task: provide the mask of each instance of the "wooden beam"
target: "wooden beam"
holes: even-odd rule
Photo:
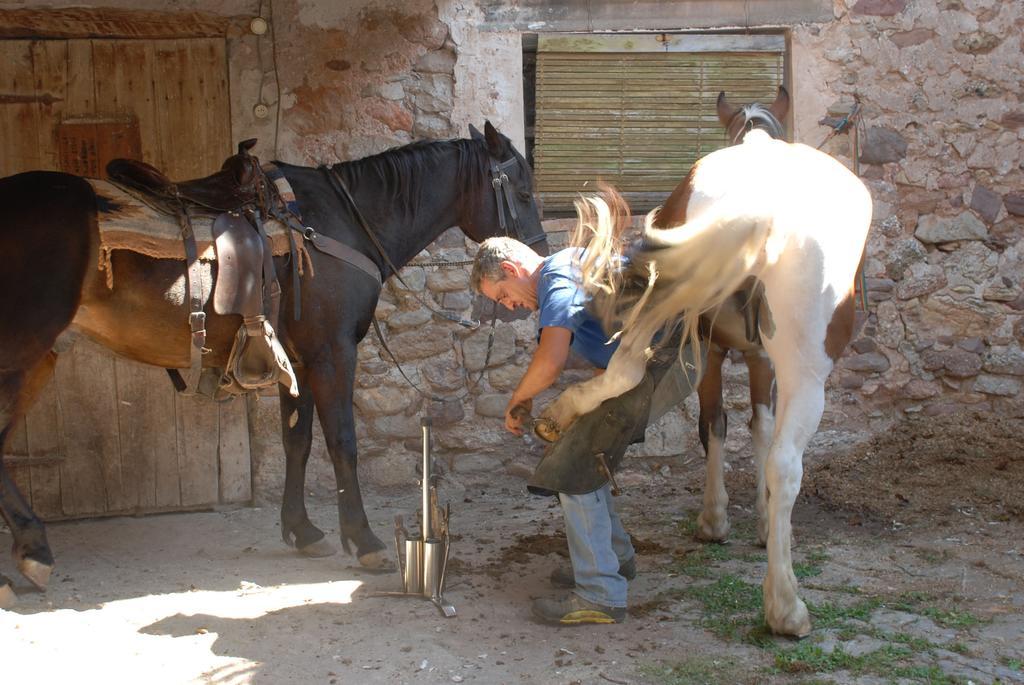
[[[79,7],[58,9],[0,9],[0,38],[156,38],[225,37],[233,22],[231,17],[198,12],[174,12],[144,11],[110,8],[93,8]]]

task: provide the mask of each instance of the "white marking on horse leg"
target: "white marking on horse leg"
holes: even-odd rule
[[[729,499],[724,483],[724,443],[718,436],[712,434],[708,436],[706,474],[706,481],[703,498],[703,508],[697,520],[697,536],[699,540],[721,542],[727,538],[730,528],[727,511]]]
[[[632,354],[622,345],[612,357],[605,372],[587,381],[574,385],[565,391],[543,411],[542,418],[554,421],[560,431],[565,431],[578,417],[591,411],[609,398],[618,396],[636,386],[643,379],[645,371],[645,361],[643,355]]]
[[[14,606],[17,601],[17,597],[13,591],[11,582],[5,577],[0,574],[0,610],[8,609]]]
[[[53,567],[31,559],[23,558],[18,563],[19,572],[37,588],[44,591],[46,590]]]
[[[750,426],[756,470],[756,511],[758,518],[757,540],[760,545],[765,547],[768,537],[768,526],[767,493],[765,481],[765,464],[771,444],[775,420],[770,407],[758,404],[753,407],[752,418]]]
[[[791,512],[800,488],[802,473],[802,453],[817,427],[824,408],[824,387],[811,370],[803,369],[803,373],[789,389],[783,384],[780,371],[780,394],[778,426],[767,460],[765,472],[768,495],[768,570],[763,586],[765,619],[774,633],[803,637],[810,632],[810,622],[806,605],[797,595],[797,582],[792,569],[791,546],[792,537]]]

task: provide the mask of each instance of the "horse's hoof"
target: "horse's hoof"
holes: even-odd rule
[[[558,441],[561,437],[561,433],[556,422],[551,419],[542,418],[535,423],[534,432],[538,437],[546,442],[551,443]]]
[[[19,572],[37,588],[41,591],[46,590],[53,567],[31,559],[24,558],[19,561],[18,566]]]
[[[324,538],[298,549],[299,554],[311,558],[322,558],[334,555],[338,551]]]
[[[786,615],[770,615],[775,612],[769,612],[768,622],[771,630],[775,634],[798,638],[803,638],[811,633],[811,624],[808,611],[804,602],[797,598],[796,605]]]
[[[393,570],[393,566],[383,550],[378,550],[358,556],[358,562],[364,569],[378,571]]]
[[[718,543],[725,542],[730,531],[731,527],[727,519],[721,520],[717,522],[708,522],[703,513],[698,516],[696,530],[695,534],[697,539],[703,542],[714,542]]]
[[[12,608],[16,604],[17,598],[10,582],[6,577],[0,575],[0,610]]]

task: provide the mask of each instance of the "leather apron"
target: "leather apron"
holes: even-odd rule
[[[527,485],[531,493],[541,495],[565,494],[578,495],[592,492],[604,486],[609,480],[608,468],[613,473],[617,470],[629,445],[643,441],[647,426],[660,418],[671,408],[679,405],[699,383],[691,344],[681,350],[674,346],[659,349],[648,363],[644,377],[638,385],[619,396],[608,399],[592,411],[578,418],[558,441],[549,445]]]

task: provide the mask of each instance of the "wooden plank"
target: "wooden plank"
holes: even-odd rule
[[[153,72],[159,156],[158,166],[170,177],[176,179],[194,178],[206,174],[192,141],[195,136],[194,109],[197,105],[195,89],[185,84],[193,84],[197,79],[195,67],[189,63],[188,46],[186,41],[167,40],[155,42]]]
[[[42,518],[49,520],[60,518],[63,514],[61,494],[61,481],[60,474],[63,461],[63,430],[58,399],[58,390],[52,378],[39,394],[25,418],[27,445],[27,452],[31,462],[44,462],[31,464],[31,497],[35,513]]]
[[[40,162],[36,133],[38,112],[36,91],[33,78],[31,41],[0,41],[0,98],[0,138],[3,142],[3,149],[0,155],[0,177],[39,168]]]
[[[115,359],[117,384],[116,389],[118,401],[118,429],[122,467],[125,477],[125,497],[131,501],[133,510],[145,511],[177,505],[181,502],[177,477],[167,477],[167,463],[173,466],[171,473],[176,475],[177,457],[175,413],[172,384],[163,370],[122,359]]]
[[[204,115],[204,124],[203,128],[205,157],[202,161],[203,168],[212,171],[220,167],[226,157],[234,151],[231,128],[231,114],[226,45],[224,39],[195,39],[190,41],[190,57],[195,64],[200,65],[200,87],[199,100],[202,104],[197,113]]]
[[[251,456],[246,406],[245,399],[237,399],[219,405],[219,502],[224,503],[246,503],[252,500],[251,477]]]
[[[56,9],[39,8],[19,9],[0,9],[0,38],[21,38],[36,37],[59,38],[173,38],[193,36],[225,36],[231,24],[230,17],[200,12],[166,12],[108,8],[75,7]]]
[[[80,339],[71,350],[58,358],[55,375],[57,380],[59,402],[62,409],[63,439],[62,451],[66,458],[60,468],[62,511],[69,516],[106,513],[111,510],[110,502],[117,502],[119,498],[108,496],[108,490],[119,488],[119,474],[110,473],[110,465],[118,458],[118,434],[110,422],[117,417],[116,399],[110,385],[102,381],[113,376],[113,359],[108,355],[97,352],[94,344]]]
[[[219,489],[218,460],[219,444],[219,415],[215,404],[210,400],[203,400],[175,395],[175,408],[177,419],[177,431],[178,467],[180,479],[181,505],[186,506],[212,505],[218,503]]]
[[[37,98],[37,132],[39,163],[39,169],[55,170],[59,168],[57,159],[56,130],[66,108],[67,58],[67,45],[65,41],[42,40],[32,42],[32,51],[33,73]]]
[[[138,123],[140,146],[137,158],[152,164],[159,158],[153,75],[154,46],[151,41],[111,41],[114,69],[109,81],[110,96],[116,111],[133,115]]]
[[[65,115],[70,116],[95,115],[95,90],[92,51],[92,43],[88,40],[76,40],[67,42],[67,74]]]

